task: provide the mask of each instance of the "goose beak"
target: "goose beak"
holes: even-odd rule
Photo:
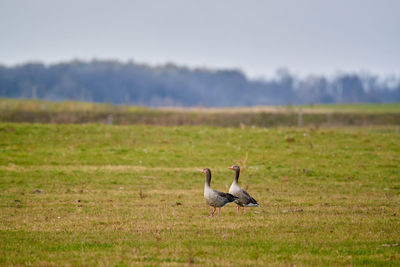
[[[227,168],[233,170],[233,166],[229,167]]]
[[[204,170],[198,170],[203,173],[204,173]]]

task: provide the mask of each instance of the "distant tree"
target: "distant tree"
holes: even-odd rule
[[[324,103],[334,103],[334,98],[329,91],[329,84],[326,78],[321,76],[309,76],[304,79],[299,81],[297,89],[296,88],[297,103],[305,104]]]
[[[156,66],[151,66],[133,62],[123,63],[116,61],[95,60],[88,62],[75,60],[47,66],[40,63],[28,63],[12,67],[0,66],[0,96],[18,98],[39,98],[53,100],[76,100],[138,105],[161,106],[229,106],[274,105],[346,102],[355,103],[367,101],[372,102],[387,102],[400,101],[400,79],[395,77],[382,81],[375,76],[368,74],[342,74],[330,80],[322,76],[310,76],[299,80],[286,69],[278,69],[275,78],[267,80],[250,80],[239,70],[213,70],[201,68],[192,69],[178,66],[172,63]]]
[[[339,77],[335,80],[334,84],[339,102],[346,103],[357,103],[362,102],[366,100],[365,94],[362,83],[359,77],[355,75],[347,75],[347,74]]]

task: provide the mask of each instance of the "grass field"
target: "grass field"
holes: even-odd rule
[[[55,102],[42,100],[20,99],[0,98],[0,110],[12,110],[35,111],[41,110],[54,111],[78,111],[83,112],[87,111],[96,112],[111,112],[120,111],[133,113],[140,111],[162,111],[199,112],[224,113],[229,112],[233,113],[266,112],[288,112],[297,111],[300,107],[304,113],[318,113],[337,112],[344,113],[348,112],[361,113],[400,113],[400,103],[387,103],[381,104],[377,103],[355,104],[322,104],[295,106],[269,106],[247,107],[237,107],[233,108],[229,107],[215,108],[196,107],[188,108],[150,108],[133,106],[119,105],[113,105],[109,103],[99,103],[87,102],[71,101]]]
[[[49,123],[72,124],[98,123],[120,125],[128,125],[137,124],[170,126],[191,125],[200,125],[230,127],[249,126],[267,127],[290,126],[323,127],[389,125],[400,125],[400,103],[386,104],[346,104],[324,105],[292,106],[270,106],[223,108],[206,108],[202,107],[182,108],[150,108],[118,105],[89,103],[72,101],[60,102],[52,102],[40,100],[14,99],[0,99],[0,122],[27,123]]]
[[[0,131],[0,265],[37,265],[41,266],[80,265],[232,265],[386,265],[398,266],[400,262],[400,138],[399,127],[342,128],[337,129],[279,128],[273,129],[247,128],[130,126],[94,125],[50,125],[1,123]],[[209,166],[213,172],[212,187],[226,192],[234,176],[227,167],[235,163],[241,165],[244,170],[239,181],[260,203],[262,207],[249,209],[247,214],[237,216],[234,205],[223,207],[221,217],[208,218],[210,209],[203,200],[204,175],[197,170]]]

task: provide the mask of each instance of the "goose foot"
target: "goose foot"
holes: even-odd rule
[[[209,218],[213,217],[216,210],[215,206],[211,213],[209,217],[211,217]]]

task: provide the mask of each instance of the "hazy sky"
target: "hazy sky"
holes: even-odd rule
[[[14,64],[29,61],[41,61],[49,63],[74,59],[119,59],[125,61],[132,59],[137,62],[157,64],[168,62],[174,62],[181,65],[220,68],[240,68],[251,76],[270,76],[278,67],[287,67],[294,73],[299,75],[314,74],[333,74],[339,71],[368,71],[379,74],[400,74],[400,0],[337,0],[333,1],[315,0],[272,1],[238,0],[161,0],[157,1],[149,0],[138,1],[130,0],[64,0],[0,0],[0,64]]]

